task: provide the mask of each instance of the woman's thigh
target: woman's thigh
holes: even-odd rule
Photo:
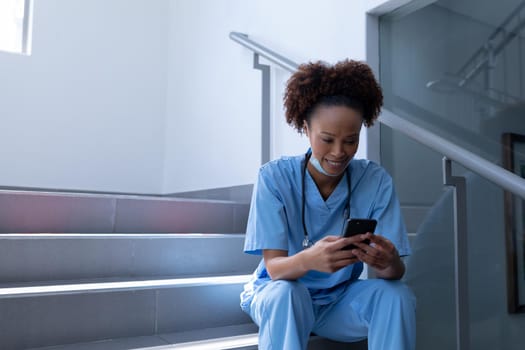
[[[321,336],[338,341],[349,342],[358,341],[368,337],[369,330],[372,321],[375,316],[375,324],[381,325],[390,318],[395,318],[400,316],[392,314],[392,305],[401,302],[411,304],[415,307],[415,299],[411,291],[403,282],[397,281],[388,281],[380,279],[371,279],[367,280],[360,280],[350,284],[340,298],[330,305],[319,307],[316,314],[316,323],[314,326],[313,332]],[[378,318],[385,318],[385,320],[378,322]],[[375,331],[381,332],[384,330],[377,330]]]

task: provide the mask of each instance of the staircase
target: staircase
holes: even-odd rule
[[[0,348],[4,350],[15,349],[60,349],[64,350],[105,349],[257,349],[257,328],[239,306],[239,293],[260,259],[242,253],[246,221],[249,204],[230,201],[139,196],[127,196],[10,191],[0,191]],[[308,349],[366,349],[366,343],[343,344],[312,336]]]

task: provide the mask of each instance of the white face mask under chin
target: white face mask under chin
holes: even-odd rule
[[[340,176],[337,174],[330,174],[323,169],[318,159],[313,156],[313,154],[312,154],[309,161],[314,167],[316,170],[324,175],[331,177],[335,177]],[[348,167],[348,164],[347,165]],[[346,170],[346,167],[345,168]]]

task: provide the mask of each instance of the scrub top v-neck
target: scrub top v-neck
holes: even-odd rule
[[[337,228],[337,213],[342,208],[340,219],[340,229],[330,233],[333,235],[337,235],[341,233],[343,228],[348,204],[348,200],[349,194],[346,177],[348,176],[348,172],[345,173],[338,183],[333,191],[326,200],[322,196],[309,171],[305,171],[305,193],[303,194],[305,198],[305,223],[311,239],[314,243],[325,236],[329,229]],[[323,227],[329,217],[334,220],[329,227]]]

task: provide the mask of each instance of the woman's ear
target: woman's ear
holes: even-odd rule
[[[309,136],[309,133],[308,124],[306,120],[304,120],[303,123],[303,128],[304,132],[307,137]]]

